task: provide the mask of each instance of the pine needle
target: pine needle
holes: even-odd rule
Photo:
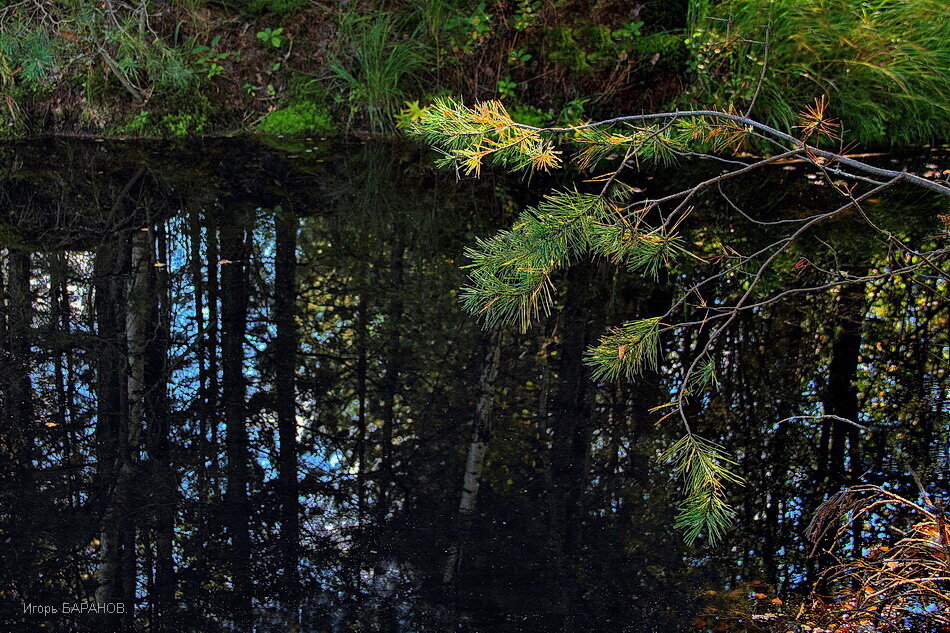
[[[724,535],[732,521],[732,511],[726,500],[724,486],[729,483],[738,484],[743,482],[742,478],[729,469],[737,464],[721,446],[711,441],[689,433],[680,439],[664,453],[663,459],[671,463],[675,474],[682,476],[685,482],[686,498],[682,504],[675,525],[684,530],[686,541],[691,544],[701,535],[705,534],[710,543],[715,543]]]

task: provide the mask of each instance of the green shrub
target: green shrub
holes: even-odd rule
[[[151,113],[147,110],[140,110],[129,118],[118,130],[120,134],[125,134],[135,136],[141,136],[146,135],[154,131],[155,126],[151,117]]]
[[[286,134],[290,135],[312,133],[329,133],[335,131],[335,126],[329,111],[325,106],[309,102],[298,102],[270,113],[259,123],[258,128],[265,133],[274,134]]]
[[[275,48],[281,47],[283,40],[283,34],[284,30],[281,26],[277,28],[266,28],[256,34],[256,36],[265,46],[269,45]]]
[[[577,97],[567,102],[561,109],[556,119],[556,124],[560,126],[572,126],[581,124],[583,122],[585,110],[590,98]]]
[[[516,97],[517,84],[510,76],[506,76],[497,80],[497,89],[500,99],[504,99],[506,98],[510,99]]]
[[[470,51],[473,46],[491,34],[492,30],[492,15],[486,7],[486,2],[480,2],[470,14],[458,12],[446,21],[445,26],[449,32],[452,46],[463,51]]]

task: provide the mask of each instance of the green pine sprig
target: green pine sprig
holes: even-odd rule
[[[646,164],[670,165],[676,162],[676,151],[687,150],[690,143],[690,135],[685,132],[679,120],[664,126],[654,125],[640,126],[624,125],[602,126],[578,129],[573,131],[569,140],[580,148],[574,155],[574,162],[580,169],[591,169],[603,160],[626,155],[636,161]]]
[[[656,317],[628,322],[622,326],[611,328],[606,335],[602,337],[597,346],[588,350],[584,362],[593,368],[593,376],[595,380],[616,380],[621,377],[630,379],[648,368],[655,369],[658,363],[660,344],[659,340],[660,318]]]
[[[690,377],[687,387],[687,392],[692,393],[702,391],[706,389],[718,389],[719,381],[716,371],[715,361],[713,357],[707,356],[697,365],[695,370]]]
[[[468,312],[481,316],[487,325],[518,322],[523,330],[540,315],[548,313],[553,303],[551,273],[567,265],[590,248],[589,235],[592,224],[603,220],[610,209],[600,196],[570,191],[550,193],[540,204],[521,213],[510,230],[501,231],[490,239],[478,239],[475,247],[465,250],[470,261],[470,283],[461,292],[463,306]]]
[[[416,119],[407,124],[407,133],[437,149],[443,156],[437,161],[440,166],[453,168],[467,175],[479,175],[482,165],[487,161],[510,170],[522,171],[547,170],[558,167],[561,163],[560,154],[551,140],[537,130],[522,126],[513,121],[502,103],[495,101],[486,101],[467,108],[460,100],[439,98]]]
[[[732,511],[725,497],[725,486],[730,483],[741,484],[744,480],[730,469],[737,464],[720,445],[688,432],[664,453],[663,459],[672,464],[674,473],[683,477],[685,482],[686,496],[676,520],[676,526],[685,531],[685,540],[691,544],[704,533],[711,544],[723,537],[732,520]]]
[[[668,267],[673,257],[677,254],[686,252],[681,237],[663,227],[647,230],[634,228],[628,221],[600,223],[593,226],[591,232],[591,251],[617,264],[623,264],[632,272],[641,271],[655,280],[659,275],[660,270]]]

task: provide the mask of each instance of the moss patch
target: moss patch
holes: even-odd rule
[[[260,131],[271,134],[286,134],[329,133],[334,132],[336,128],[329,111],[325,106],[311,102],[298,102],[270,113],[257,125]]]

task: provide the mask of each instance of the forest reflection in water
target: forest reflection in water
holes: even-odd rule
[[[681,365],[701,343],[702,331],[665,338],[662,368],[630,382],[595,384],[583,362],[583,352],[610,324],[664,313],[673,295],[715,264],[687,258],[656,281],[616,272],[602,262],[581,262],[559,280],[558,310],[527,331],[486,332],[458,307],[465,247],[505,225],[552,182],[526,182],[496,174],[474,182],[435,172],[424,153],[382,144],[303,144],[277,150],[252,141],[220,140],[199,147],[50,141],[2,146],[2,434],[0,533],[0,620],[13,630],[282,631],[299,619],[300,631],[415,631],[692,630],[704,603],[747,605],[749,592],[806,590],[819,565],[804,534],[813,511],[828,494],[860,480],[916,495],[902,459],[909,460],[934,492],[947,492],[947,278],[883,280],[846,291],[805,294],[740,316],[719,347],[719,388],[691,405],[695,425],[734,455],[746,484],[728,491],[736,507],[735,526],[720,545],[685,545],[675,522],[680,486],[658,457],[680,434],[653,409],[670,400]],[[889,264],[887,244],[845,219],[813,233],[806,265],[793,258],[772,287],[807,280],[809,266],[864,271]],[[734,202],[766,216],[816,209],[832,198],[791,166],[730,190]],[[690,221],[688,242],[702,249],[721,242],[750,251],[774,238],[710,196]],[[900,190],[886,200],[902,238],[920,243],[939,233],[932,203]],[[463,469],[473,439],[488,445],[471,520],[459,519]],[[125,614],[41,616],[22,606],[98,601],[128,604]],[[898,517],[880,514],[856,529],[851,548],[873,544]],[[656,172],[635,184],[659,193],[676,187],[672,172]],[[871,429],[807,418],[823,412],[860,420]],[[708,294],[734,292],[737,281],[725,279]]]

